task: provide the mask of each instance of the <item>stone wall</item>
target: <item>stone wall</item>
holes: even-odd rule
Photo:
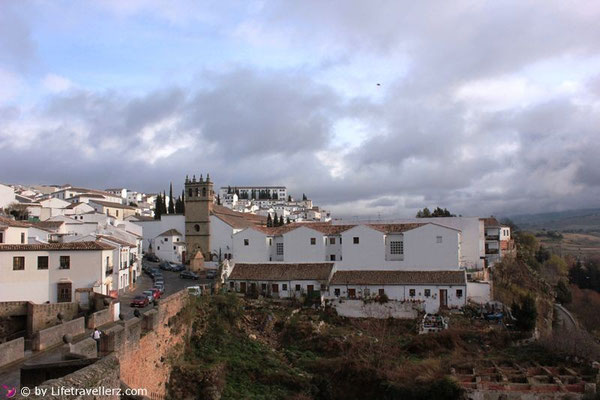
[[[166,384],[169,380],[171,370],[167,360],[168,356],[183,351],[183,345],[190,332],[190,327],[175,323],[174,318],[178,313],[188,302],[188,292],[184,290],[161,300],[156,314],[150,312],[144,314],[143,324],[139,320],[129,326],[131,330],[136,326],[156,326],[153,330],[142,332],[138,348],[127,344],[119,357],[121,364],[121,380],[130,387],[137,388],[144,388],[148,390],[147,396],[151,398],[163,398],[166,394]],[[158,315],[155,321],[151,321]]]
[[[88,329],[93,329],[113,322],[113,308],[111,303],[110,307],[100,311],[98,311],[90,315],[88,319],[87,326]]]
[[[28,301],[14,301],[12,302],[0,302],[0,317],[6,317],[23,315],[27,315],[27,307]]]
[[[69,333],[72,337],[85,333],[85,319],[82,317],[71,321],[65,322],[59,325],[39,331],[35,334],[33,342],[33,351],[39,351],[47,348],[61,343],[64,335]]]
[[[40,330],[59,324],[58,314],[61,313],[63,317],[63,321],[70,321],[77,317],[79,313],[79,304],[74,302],[66,303],[38,304],[29,302],[27,305],[27,330],[29,335],[33,335]]]
[[[24,338],[19,338],[6,343],[0,344],[0,368],[6,365],[20,360],[24,358]]]
[[[70,399],[77,400],[79,399],[116,400],[120,399],[118,393],[109,393],[105,390],[101,393],[79,396],[51,396],[50,393],[56,393],[63,388],[80,388],[92,390],[96,388],[115,389],[120,388],[119,371],[120,373],[119,361],[115,355],[110,355],[93,364],[80,369],[61,378],[50,380],[37,387],[38,391],[46,390],[45,395],[35,395],[35,393],[27,397],[23,397],[19,394],[14,398],[19,399]]]

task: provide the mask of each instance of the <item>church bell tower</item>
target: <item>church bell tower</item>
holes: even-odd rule
[[[185,216],[186,258],[190,260],[195,256],[198,251],[202,253],[206,261],[211,261],[210,230],[210,214],[212,210],[214,196],[213,185],[208,174],[205,181],[201,174],[198,181],[195,175],[190,179],[186,175],[185,186]]]

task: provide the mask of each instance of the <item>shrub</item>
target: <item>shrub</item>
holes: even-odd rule
[[[513,315],[516,320],[516,327],[521,330],[526,331],[530,331],[534,329],[536,324],[537,314],[538,316],[536,307],[535,300],[530,294],[521,298],[520,304],[514,302],[511,309]]]

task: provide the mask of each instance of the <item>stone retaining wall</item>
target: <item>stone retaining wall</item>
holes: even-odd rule
[[[24,338],[20,338],[1,344],[0,345],[0,367],[2,367],[9,364],[20,360],[24,358]]]
[[[71,334],[73,337],[84,333],[85,331],[85,319],[82,317],[71,321],[66,322],[56,326],[39,331],[34,337],[33,344],[33,351],[39,351],[47,348],[61,343],[65,334]]]

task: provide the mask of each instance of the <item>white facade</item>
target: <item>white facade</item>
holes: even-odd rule
[[[326,259],[326,237],[320,232],[308,227],[299,227],[283,234],[283,241],[284,253],[283,260],[286,262],[319,262],[330,261]]]
[[[180,232],[185,232],[185,215],[176,214],[174,215],[162,215],[160,220],[141,220],[137,221],[131,220],[130,222],[143,228],[143,246],[142,248],[143,252],[147,252],[150,244],[153,243],[155,238],[162,233],[171,229],[174,229]]]
[[[155,255],[161,259],[171,262],[181,263],[183,259],[183,253],[185,250],[184,236],[177,230],[172,229],[159,235],[154,239],[153,248]]]
[[[3,225],[2,220],[0,220],[0,244],[28,244],[28,228],[24,227],[14,226],[9,226]]]
[[[250,293],[256,290],[256,293],[267,296],[277,298],[286,298],[299,297],[310,292],[320,292],[322,287],[322,282],[315,280],[246,280],[244,279],[240,280],[234,279],[229,281],[228,286],[229,290],[241,293]]]
[[[0,185],[0,209],[6,208],[6,207],[15,202],[15,193],[13,188],[12,187],[1,184]]]
[[[233,235],[233,256],[234,260],[239,261],[256,263],[257,262],[262,262],[275,261],[271,259],[271,253],[274,243],[272,243],[272,237],[270,237],[265,233],[254,228],[247,228]],[[269,242],[271,239],[271,245]]]
[[[31,301],[37,303],[49,302],[54,303],[58,301],[58,290],[59,284],[67,284],[71,289],[68,301],[74,301],[74,293],[76,288],[93,288],[97,293],[107,294],[113,277],[106,275],[107,266],[112,265],[112,250],[34,250],[44,245],[28,245],[31,249],[8,250],[4,246],[0,246],[0,301]],[[23,257],[24,263],[24,269],[16,271],[14,257]],[[69,269],[60,269],[61,256],[69,257]],[[47,269],[40,269],[39,259],[47,257]]]

